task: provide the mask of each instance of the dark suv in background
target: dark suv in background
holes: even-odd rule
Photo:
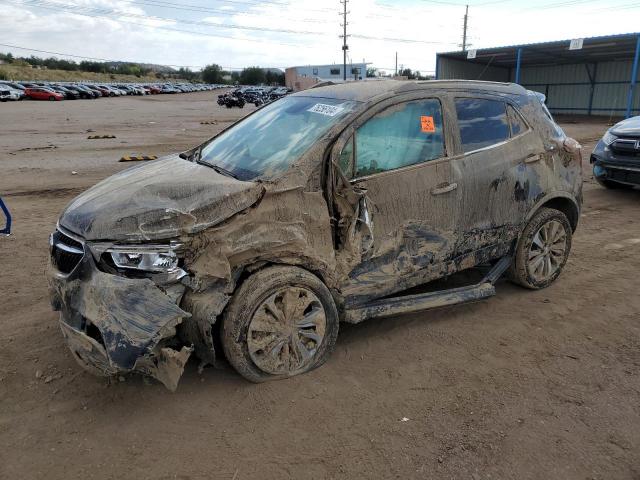
[[[640,185],[640,115],[620,122],[608,130],[596,146],[590,158],[593,168],[594,177],[600,184],[608,188],[630,188]]]

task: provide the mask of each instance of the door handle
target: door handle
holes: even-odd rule
[[[525,158],[524,163],[529,164],[537,162],[541,160],[541,155],[539,154],[531,154]]]
[[[458,188],[458,184],[456,183],[445,183],[437,186],[432,189],[431,190],[431,194],[434,195],[438,195],[448,193]]]

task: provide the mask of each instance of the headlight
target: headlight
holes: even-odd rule
[[[158,247],[133,246],[129,247],[115,247],[107,250],[111,257],[116,267],[120,268],[141,270],[151,272],[171,272],[177,269],[179,260],[175,252],[169,247]]]
[[[602,140],[607,146],[611,145],[618,137],[614,135],[609,131],[607,131],[603,137]]]

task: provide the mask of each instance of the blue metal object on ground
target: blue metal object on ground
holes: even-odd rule
[[[8,209],[0,197],[0,208],[4,214],[4,215],[6,219],[5,228],[1,230],[0,229],[0,234],[10,235],[11,231],[11,224],[12,218],[10,213]]]

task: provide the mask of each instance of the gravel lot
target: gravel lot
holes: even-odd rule
[[[498,479],[640,479],[640,298],[636,288],[640,263],[640,191],[608,191],[595,184],[585,161],[585,206],[569,263],[560,280],[547,290],[531,292],[500,281],[497,296],[480,303],[342,327],[336,351],[325,366],[309,374],[284,381],[253,386],[227,368],[207,368],[200,376],[194,363],[189,364],[176,394],[135,377],[111,384],[82,372],[64,345],[55,313],[50,310],[44,273],[48,254],[47,239],[63,206],[82,190],[130,164],[117,162],[122,155],[161,155],[191,147],[255,108],[228,110],[215,105],[216,91],[189,94],[57,102],[23,102],[0,104],[0,193],[14,215],[14,235],[0,239],[0,306],[0,478],[31,479],[111,478],[175,479],[391,478]],[[585,144],[585,159],[606,128],[606,121],[562,122],[567,132]],[[87,140],[89,135],[114,134],[117,139]]]

